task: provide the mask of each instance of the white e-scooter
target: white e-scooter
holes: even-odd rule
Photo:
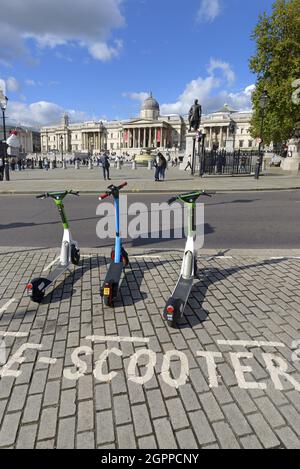
[[[42,277],[34,279],[27,284],[26,289],[27,293],[33,302],[40,303],[44,297],[47,289],[66,271],[68,270],[71,264],[75,265],[79,265],[80,259],[80,250],[77,242],[72,239],[72,237],[69,225],[64,209],[63,201],[66,196],[70,194],[75,196],[79,196],[79,192],[69,191],[63,191],[61,192],[50,192],[37,196],[38,199],[52,198],[57,206],[63,225],[63,237],[62,242],[59,262],[54,271],[50,273],[48,277]]]
[[[181,320],[191,291],[194,279],[197,274],[198,269],[197,264],[197,251],[195,247],[196,231],[196,202],[200,196],[204,196],[211,197],[211,195],[201,191],[183,194],[172,198],[168,201],[169,206],[178,200],[188,205],[188,234],[183,259],[180,277],[171,297],[167,301],[164,311],[164,317],[171,328],[176,328]]]

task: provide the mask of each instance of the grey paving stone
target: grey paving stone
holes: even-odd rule
[[[20,422],[21,414],[21,412],[16,412],[18,413],[8,414],[4,417],[2,425],[0,431],[0,447],[3,447],[13,445],[15,442]]]
[[[60,418],[65,417],[71,416],[75,415],[76,409],[76,402],[75,404],[76,396],[76,392],[75,388],[70,390],[65,390],[61,392],[60,400],[59,415]]]
[[[193,390],[191,385],[190,384],[186,384],[186,385],[179,388],[179,391],[182,402],[184,407],[188,412],[200,409],[200,402],[197,395],[196,394]]]
[[[57,440],[57,449],[71,449],[75,448],[75,417],[68,417],[70,418],[60,419],[59,422]]]
[[[28,385],[24,384],[26,385],[15,386],[9,401],[8,410],[10,412],[21,410],[24,408],[25,401],[27,396],[28,389]]]
[[[79,402],[78,406],[77,419],[77,432],[82,432],[92,430],[94,427],[94,412],[93,401],[92,400],[88,401]]]
[[[124,425],[126,426],[117,427],[117,434],[118,448],[121,449],[135,449],[137,446],[134,432],[133,425]]]
[[[37,424],[33,424],[31,425],[21,426],[19,430],[19,432],[16,444],[16,448],[19,449],[34,449],[34,446],[37,433],[38,426]]]
[[[241,444],[244,449],[261,449],[263,448],[257,437],[254,435],[250,435],[240,439]]]
[[[114,406],[115,420],[117,425],[125,424],[131,422],[131,418],[130,405],[129,400],[127,395],[123,395],[119,396],[114,397]]]
[[[280,442],[271,428],[265,420],[260,414],[255,414],[247,416],[247,418],[254,431],[254,433],[258,438],[262,444],[264,448],[269,449],[275,448],[279,446]]]
[[[276,431],[277,435],[284,445],[285,449],[300,449],[300,441],[298,436],[293,432],[291,428],[287,427],[284,427],[277,430]]]
[[[192,427],[195,433],[200,447],[209,443],[215,442],[216,438],[212,430],[212,428],[205,415],[203,411],[199,411],[195,412],[188,413],[192,424]]]
[[[157,390],[151,390],[147,391],[146,396],[147,394],[147,400],[150,410],[151,417],[152,419],[160,417],[163,417],[167,415],[167,411],[165,405],[163,397],[160,390],[156,389]]]
[[[164,419],[159,419],[154,421],[153,423],[158,444],[159,449],[167,450],[170,449],[170,450],[178,448],[171,425],[167,418],[162,418]]]
[[[95,449],[95,437],[94,432],[87,432],[83,433],[77,434],[76,441],[76,448],[79,449]]]
[[[50,408],[43,409],[41,416],[38,435],[38,440],[49,439],[54,438],[56,434],[57,416],[58,409],[54,407],[48,407]]]
[[[252,433],[252,430],[243,414],[240,411],[236,404],[230,404],[228,405],[224,405],[222,409],[229,423],[233,429],[235,433],[239,436],[243,436]]]
[[[55,441],[54,439],[51,439],[42,441],[36,443],[35,449],[53,449],[55,446]]]
[[[96,418],[97,432],[96,430],[97,445],[102,445],[109,443],[115,442],[115,435],[114,428],[112,411],[105,411],[97,412]]]
[[[213,424],[213,428],[217,436],[218,440],[220,443],[222,449],[237,449],[241,448],[234,434],[227,423],[225,422],[218,422]]]
[[[158,447],[156,443],[155,438],[154,436],[147,436],[149,437],[144,437],[139,439],[138,441],[138,445],[139,449],[157,449]]]
[[[49,381],[48,383],[47,381],[44,397],[43,405],[44,407],[58,404],[60,395],[60,381]]]
[[[298,412],[291,406],[285,406],[280,409],[282,413],[285,417],[286,421],[290,427],[294,430],[299,437],[300,437],[300,416]]]
[[[171,399],[167,401],[166,400],[166,404],[169,416],[172,426],[175,430],[177,430],[189,427],[189,422],[187,418],[186,413],[183,406],[181,400],[178,398],[174,398],[176,399]]]
[[[103,384],[99,385],[95,385],[95,392],[96,410],[104,410],[111,409],[112,407],[112,402],[110,389],[110,385],[108,384]]]
[[[212,393],[204,393],[206,394],[201,394],[199,397],[202,407],[204,410],[209,420],[212,422],[225,419],[224,418],[224,416],[221,410],[221,409]]]
[[[263,415],[268,422],[271,426],[272,427],[276,427],[281,426],[285,424],[285,422],[283,418],[272,403],[267,397],[261,397],[263,398],[256,399],[255,402]]]
[[[35,422],[39,420],[39,417],[42,403],[43,395],[36,395],[32,396],[29,396],[27,400],[25,408],[22,419],[22,423],[24,423]]]
[[[142,404],[144,405],[138,405],[134,406],[131,408],[133,417],[135,432],[136,436],[139,437],[151,434],[153,432],[149,415],[146,405]]]
[[[197,449],[198,447],[197,443],[193,434],[192,430],[188,429],[184,430],[182,430],[178,432],[176,432],[176,436],[179,446],[179,448],[188,450],[189,449]]]
[[[29,394],[36,394],[43,393],[45,388],[47,378],[48,370],[39,370],[41,371],[37,371],[33,374],[33,378],[29,389]]]

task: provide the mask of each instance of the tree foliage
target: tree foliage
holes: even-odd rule
[[[269,16],[265,13],[259,17],[259,21],[251,37],[256,41],[256,53],[250,60],[250,68],[257,76],[256,90],[253,94],[253,104],[254,112],[251,125],[251,132],[253,137],[260,137],[262,111],[259,105],[259,100],[264,90],[267,90],[269,98],[265,112],[264,131],[263,135],[265,143],[278,143],[287,141],[293,135],[294,129],[300,127],[300,103],[294,102],[293,95],[297,94],[294,82],[300,79],[300,0],[276,0],[273,6],[272,14]],[[298,84],[298,96],[300,97],[300,85]]]

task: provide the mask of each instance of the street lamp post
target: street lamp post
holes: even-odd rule
[[[3,127],[4,141],[3,140],[4,146],[4,172],[6,181],[10,181],[9,167],[7,151],[6,134],[6,122],[5,113],[7,106],[8,98],[4,95],[2,91],[0,89],[0,104],[2,112],[3,123]]]
[[[268,98],[268,94],[266,90],[264,90],[262,94],[259,102],[259,106],[261,110],[261,119],[260,136],[260,140],[258,152],[259,153],[258,160],[256,164],[255,173],[255,179],[258,180],[260,176],[260,172],[262,167],[263,161],[263,133],[264,127],[265,109],[267,105]]]
[[[62,164],[63,164],[64,159],[63,146],[64,139],[62,134],[60,137],[61,148],[61,152]]]

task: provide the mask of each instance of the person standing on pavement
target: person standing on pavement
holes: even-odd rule
[[[160,155],[160,156],[162,163],[160,174],[161,179],[164,180],[165,180],[165,174],[167,167],[167,161],[165,157],[161,154]]]
[[[103,174],[104,180],[109,179],[107,180],[111,180],[110,177],[110,164],[108,155],[105,152],[100,158],[100,163],[102,164]]]

